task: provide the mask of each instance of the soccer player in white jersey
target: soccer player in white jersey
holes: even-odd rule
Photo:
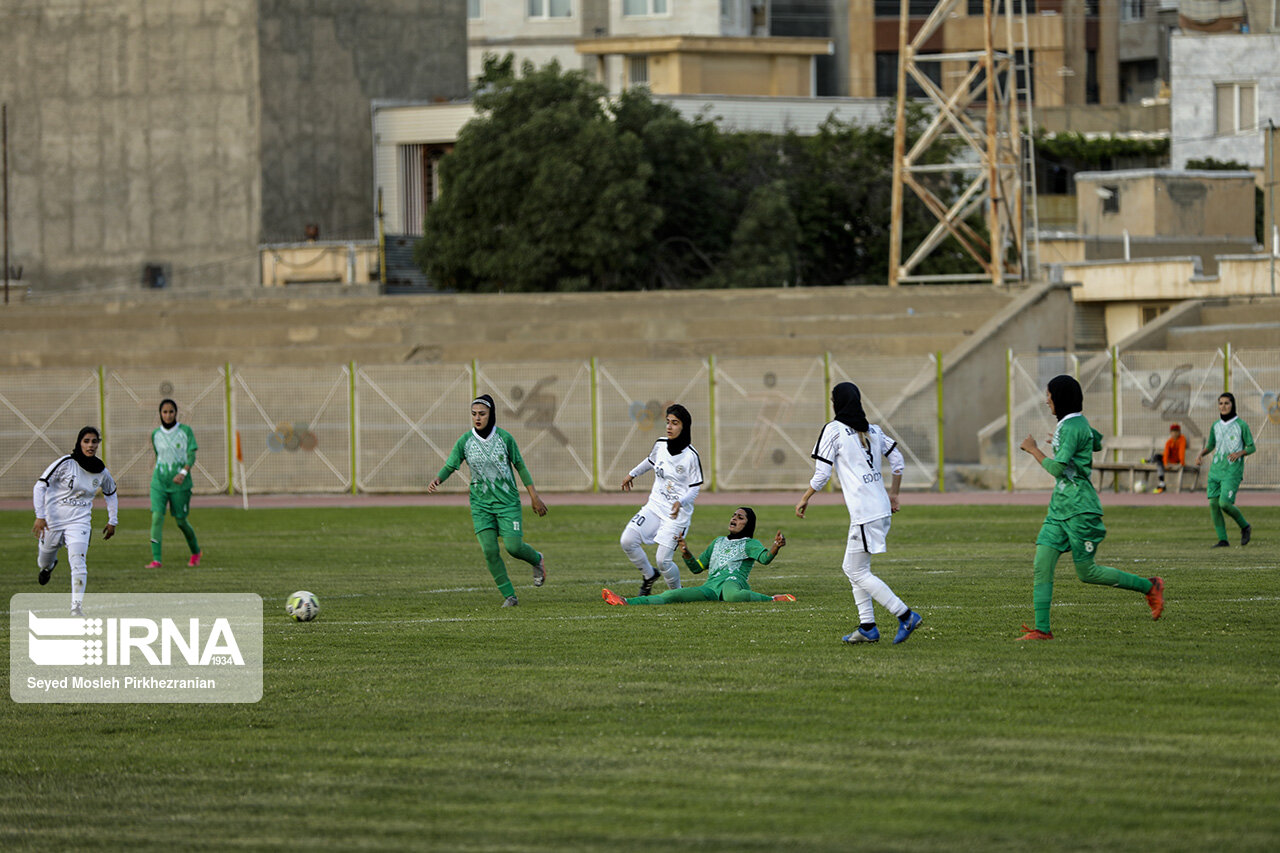
[[[680,538],[687,532],[703,478],[699,455],[690,442],[691,415],[683,405],[675,404],[666,409],[666,437],[656,440],[648,456],[632,469],[622,482],[621,491],[630,492],[635,478],[648,471],[654,471],[655,479],[647,502],[626,526],[620,538],[622,549],[642,575],[639,596],[649,596],[660,571],[670,589],[681,588],[680,572],[673,558]],[[657,570],[641,545],[657,543]]]
[[[116,484],[97,453],[101,442],[100,432],[91,425],[80,430],[72,454],[60,458],[49,466],[34,485],[33,498],[36,520],[32,530],[38,541],[37,563],[39,571],[38,583],[47,584],[56,565],[58,548],[66,547],[71,576],[71,616],[83,616],[82,605],[87,579],[87,550],[92,531],[92,503],[99,490],[105,497],[109,521],[103,529],[103,539],[111,539],[118,523],[118,502]]]
[[[878,602],[898,618],[900,624],[893,643],[903,643],[922,622],[922,617],[911,609],[879,578],[870,571],[871,555],[885,552],[892,514],[899,509],[898,495],[905,462],[894,441],[877,426],[868,423],[861,402],[860,390],[853,383],[843,382],[834,387],[832,397],[835,419],[824,425],[814,449],[815,472],[805,493],[795,507],[796,516],[803,519],[809,501],[828,481],[834,469],[851,518],[843,569],[850,582],[860,618],[859,628],[841,639],[850,644],[878,642],[880,636],[875,621],[873,601]],[[892,476],[891,486],[886,492],[881,471],[881,457],[889,458]]]

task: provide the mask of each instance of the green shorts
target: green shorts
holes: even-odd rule
[[[1211,475],[1207,482],[1207,500],[1221,499],[1226,503],[1234,504],[1242,478],[1224,478],[1220,479]]]
[[[522,507],[518,505],[511,507],[506,507],[496,510],[477,506],[473,504],[471,510],[474,532],[478,534],[486,530],[495,529],[501,537],[506,538],[512,535],[523,536],[522,523]]]
[[[151,506],[152,513],[163,515],[168,507],[174,519],[184,519],[188,516],[193,487],[166,489],[158,486],[153,483],[150,490]]]
[[[1050,547],[1061,553],[1070,551],[1075,562],[1085,562],[1095,556],[1098,547],[1105,537],[1106,531],[1101,515],[1089,514],[1082,514],[1063,520],[1046,518],[1036,539],[1036,544]]]

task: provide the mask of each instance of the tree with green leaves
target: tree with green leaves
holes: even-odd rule
[[[517,78],[510,55],[504,60],[488,58],[474,100],[479,115],[462,129],[454,151],[441,162],[442,196],[429,210],[414,257],[429,276],[441,286],[473,291],[511,291],[615,289],[621,272],[638,265],[638,255],[648,247],[663,211],[645,196],[653,167],[645,160],[640,140],[633,133],[621,132],[605,109],[607,92],[578,72],[562,73],[554,62],[538,70],[526,62]]]

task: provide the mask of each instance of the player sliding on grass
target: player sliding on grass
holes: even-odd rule
[[[1071,551],[1077,575],[1082,582],[1138,591],[1145,595],[1154,619],[1159,619],[1163,609],[1164,582],[1160,577],[1146,578],[1095,563],[1095,554],[1106,533],[1102,520],[1102,507],[1091,480],[1092,453],[1101,449],[1101,434],[1092,428],[1082,413],[1083,393],[1080,384],[1071,376],[1059,375],[1048,382],[1046,401],[1050,412],[1059,420],[1052,439],[1053,458],[1040,450],[1034,437],[1029,434],[1020,445],[1056,480],[1046,516],[1036,540],[1033,589],[1035,628],[1022,627],[1025,633],[1018,640],[1053,640],[1050,618],[1055,566],[1062,552]]]
[[[687,532],[703,478],[698,452],[691,446],[691,415],[684,406],[675,403],[666,410],[666,437],[656,440],[648,456],[632,469],[621,483],[622,492],[630,492],[634,478],[648,471],[654,471],[655,478],[647,503],[628,523],[620,537],[620,544],[629,559],[642,574],[639,596],[649,595],[660,571],[670,589],[681,588],[680,571],[673,558],[679,538]],[[658,568],[653,567],[642,545],[658,544],[655,556]]]
[[[787,541],[780,530],[775,535],[772,547],[768,549],[753,537],[757,518],[750,507],[739,507],[734,512],[728,525],[729,535],[716,538],[699,557],[695,558],[686,545],[683,535],[678,537],[677,543],[686,564],[694,574],[710,569],[707,579],[701,586],[672,589],[659,594],[624,598],[606,588],[602,590],[602,598],[611,605],[647,605],[704,601],[753,602],[773,601],[784,602],[795,601],[795,596],[790,594],[768,595],[752,591],[747,580],[755,562],[766,565],[772,562]]]
[[[808,502],[828,481],[834,469],[840,483],[850,518],[843,569],[851,585],[860,620],[859,628],[842,638],[843,642],[853,644],[878,642],[880,636],[875,621],[873,601],[877,601],[899,619],[899,625],[893,643],[903,643],[922,622],[922,617],[907,606],[870,568],[872,553],[884,553],[892,515],[899,510],[898,495],[905,462],[895,442],[877,426],[868,423],[857,386],[849,382],[837,384],[831,393],[835,419],[824,425],[814,449],[815,472],[805,493],[794,509],[797,517],[804,518]],[[889,458],[893,483],[886,492],[881,471],[881,457]]]
[[[428,493],[434,493],[465,460],[471,472],[469,499],[475,534],[480,544],[489,570],[504,600],[503,607],[515,606],[519,603],[500,553],[498,541],[500,535],[509,554],[533,566],[533,585],[541,588],[546,578],[545,557],[523,541],[521,499],[512,472],[513,467],[520,476],[530,497],[533,511],[540,517],[546,515],[547,508],[539,496],[513,436],[497,427],[493,397],[485,393],[473,400],[470,410],[473,428],[458,439],[444,465],[428,487]]]

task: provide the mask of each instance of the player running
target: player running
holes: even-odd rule
[[[808,502],[828,481],[834,469],[841,486],[850,519],[843,569],[850,582],[860,621],[858,629],[842,638],[843,642],[853,644],[878,642],[880,635],[876,626],[873,600],[887,609],[900,620],[893,644],[904,643],[922,622],[922,617],[907,606],[870,568],[872,554],[884,553],[892,515],[899,510],[898,496],[905,462],[894,441],[878,426],[868,423],[857,386],[850,382],[841,382],[831,391],[835,419],[824,425],[812,454],[815,464],[815,472],[805,493],[795,507],[797,517],[804,519]],[[886,492],[881,471],[881,457],[889,459],[892,476],[891,487]]]
[[[434,493],[465,460],[469,466],[471,477],[469,499],[475,534],[480,544],[489,570],[499,591],[504,597],[503,607],[517,606],[519,602],[499,550],[498,539],[500,535],[508,554],[532,565],[534,587],[541,587],[547,578],[544,556],[523,541],[521,500],[512,470],[518,473],[531,499],[531,507],[538,516],[546,516],[547,508],[534,487],[531,475],[511,434],[497,427],[494,401],[490,395],[483,394],[473,400],[470,409],[473,428],[458,439],[444,465],[428,487],[428,493]]]
[[[95,495],[101,490],[107,506],[108,522],[103,531],[103,539],[113,538],[118,521],[118,501],[116,484],[97,453],[102,440],[97,428],[86,426],[79,433],[72,453],[58,459],[48,467],[34,485],[33,500],[36,518],[32,531],[38,540],[37,564],[39,585],[47,584],[56,565],[58,548],[66,547],[71,576],[71,616],[84,617],[82,605],[87,582],[87,550],[92,531],[92,506]]]
[[[1049,458],[1039,448],[1034,437],[1029,434],[1020,445],[1056,480],[1046,516],[1036,540],[1034,563],[1033,597],[1035,628],[1022,627],[1025,633],[1018,640],[1053,640],[1050,618],[1055,566],[1062,553],[1071,551],[1077,576],[1082,582],[1138,591],[1145,596],[1154,620],[1162,615],[1164,582],[1160,577],[1146,578],[1094,563],[1096,552],[1106,534],[1100,502],[1091,480],[1092,453],[1101,449],[1101,434],[1092,428],[1082,413],[1083,393],[1079,384],[1072,376],[1058,375],[1048,382],[1046,401],[1050,412],[1059,420],[1052,439],[1053,458]]]
[[[195,532],[188,520],[193,484],[192,472],[198,447],[192,428],[177,421],[177,403],[171,399],[163,399],[159,405],[160,426],[154,429],[151,435],[151,444],[156,457],[150,489],[151,509],[150,539],[152,560],[145,568],[161,568],[162,538],[166,508],[170,510],[179,529],[183,534],[190,550],[189,567],[199,566],[202,555]]]
[[[602,598],[611,605],[651,605],[703,601],[750,602],[794,602],[796,597],[790,594],[768,595],[752,591],[747,581],[754,564],[769,565],[787,541],[780,530],[775,534],[772,547],[768,549],[754,538],[756,515],[751,507],[738,507],[729,520],[727,536],[718,537],[697,558],[689,551],[683,535],[676,541],[686,565],[695,574],[710,569],[707,579],[701,586],[671,589],[660,594],[623,598],[606,588],[602,590]]]
[[[703,477],[699,456],[691,444],[691,417],[685,406],[674,404],[666,410],[666,437],[657,439],[647,457],[634,467],[621,483],[622,492],[630,492],[635,478],[648,471],[654,471],[655,479],[647,502],[625,527],[620,539],[622,550],[642,574],[639,596],[649,596],[660,571],[670,589],[679,589],[681,585],[680,571],[673,558],[679,540],[688,530]],[[658,569],[654,568],[642,546],[655,543]]]

